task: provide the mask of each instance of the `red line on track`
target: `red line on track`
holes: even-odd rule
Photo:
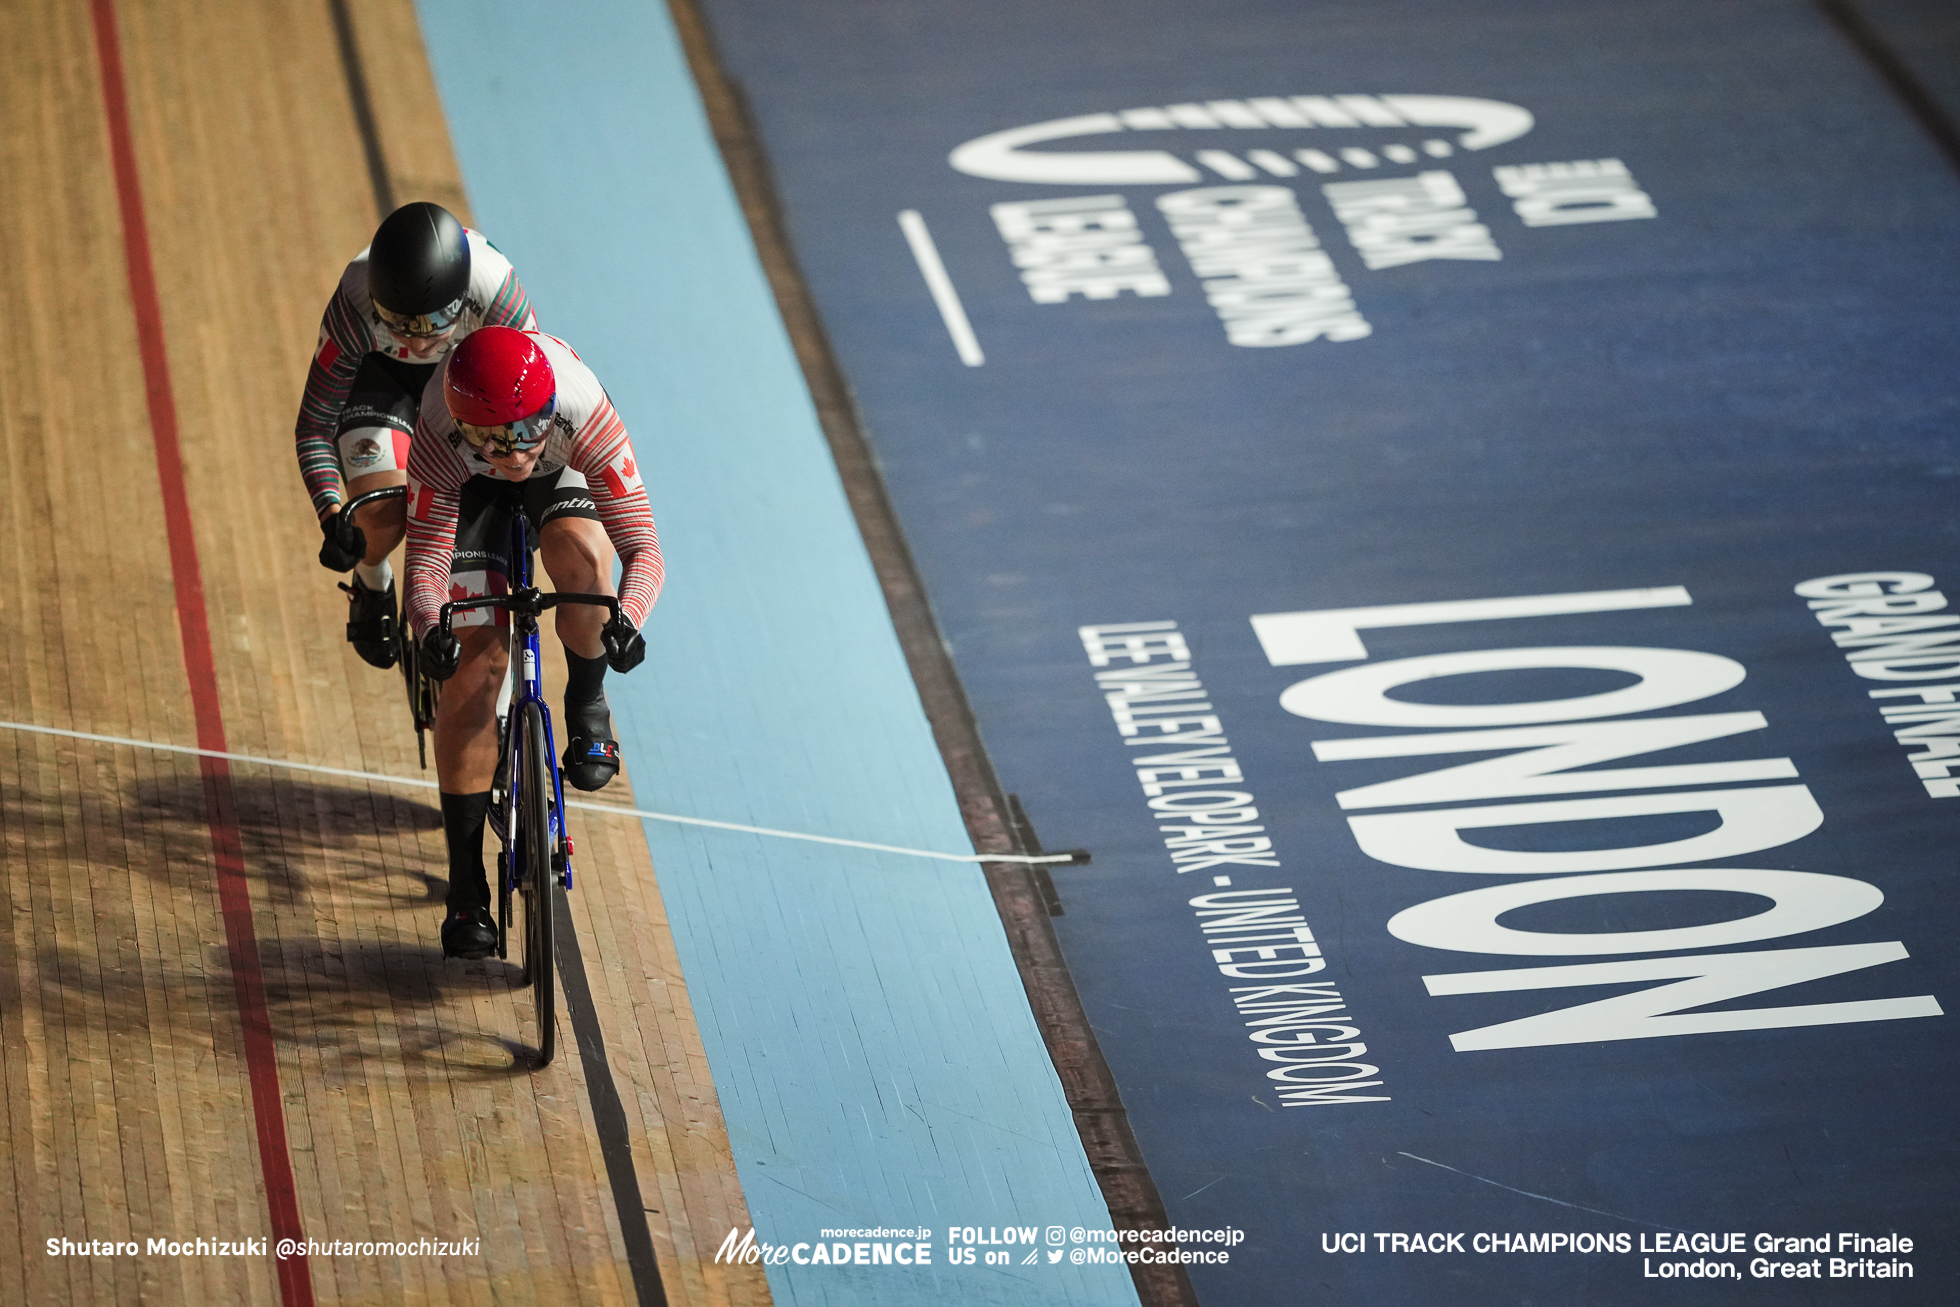
[[[158,296],[133,146],[114,0],[90,0],[123,230],[127,267],[166,521],[180,631],[200,749],[227,752],[202,580],[189,505]],[[284,1119],[278,1072],[228,764],[223,758],[201,757],[200,761],[221,909],[232,968],[273,1239],[303,1239]],[[307,1258],[299,1256],[275,1261],[283,1307],[312,1307],[314,1297]]]

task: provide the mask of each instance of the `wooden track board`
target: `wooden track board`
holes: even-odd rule
[[[474,1257],[312,1257],[311,1290],[319,1303],[617,1303],[635,1298],[579,1060],[562,1013],[559,1062],[541,1073],[523,1066],[528,1004],[497,963],[443,963],[435,938],[443,889],[443,839],[431,792],[235,764],[231,772],[303,1230],[313,1240],[479,1239]],[[0,728],[0,1302],[279,1302],[271,1257],[48,1256],[44,1241],[264,1238],[267,1207],[197,759]],[[320,312],[344,263],[370,235],[377,212],[326,0],[204,5],[172,0],[118,6],[123,60],[225,726],[232,751],[398,776],[420,775],[396,677],[361,665],[340,636],[345,604],[312,556],[317,544],[289,436]],[[10,7],[0,155],[0,307],[11,326],[0,359],[0,542],[12,584],[0,593],[0,720],[184,745],[196,743],[89,9],[76,4]],[[668,1299],[677,1303],[765,1303],[761,1270],[714,1266],[714,1248],[747,1215],[638,824],[574,812],[581,867],[573,907]],[[461,210],[463,194],[408,0],[372,0],[351,10],[397,201],[429,197]],[[623,775],[604,797],[633,802]]]

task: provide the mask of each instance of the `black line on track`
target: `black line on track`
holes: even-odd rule
[[[585,1076],[590,1101],[639,1307],[666,1307],[667,1301],[631,1151],[629,1122],[610,1067],[569,904],[563,890],[553,884],[550,892],[557,896],[554,925],[563,995]]]
[[[347,0],[328,0],[353,112],[361,139],[378,213],[384,217],[396,208],[392,182],[386,163]]]
[[[1898,98],[1910,114],[1931,137],[1950,165],[1960,170],[1960,129],[1907,63],[1848,0],[1816,0],[1820,8],[1836,29],[1861,55]]]
[[[787,328],[976,850],[985,853],[1027,853],[944,641],[809,291],[800,274],[765,157],[738,88],[719,63],[708,27],[693,0],[667,0],[715,138]],[[1038,1026],[1063,1086],[1087,1155],[1117,1229],[1169,1230],[1162,1198],[1147,1170],[1114,1080],[1086,1017],[1050,921],[1052,900],[1026,864],[982,863]],[[1131,1274],[1144,1307],[1197,1307],[1197,1299],[1183,1266],[1131,1266]]]

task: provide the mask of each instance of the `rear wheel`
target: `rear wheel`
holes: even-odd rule
[[[554,905],[550,815],[552,767],[541,711],[535,701],[522,704],[522,768],[515,848],[521,863],[520,893],[524,911],[524,968],[533,996],[539,1036],[539,1065],[548,1065],[555,1055],[555,943],[553,921]]]

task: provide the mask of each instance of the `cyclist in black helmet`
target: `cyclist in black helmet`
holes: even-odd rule
[[[485,324],[535,331],[536,320],[510,263],[482,237],[435,203],[417,202],[399,207],[382,222],[369,247],[349,264],[325,312],[296,425],[299,464],[324,535],[319,561],[334,572],[353,571],[352,584],[341,584],[351,600],[347,637],[363,660],[382,669],[394,664],[395,587],[388,556],[404,537],[405,507],[398,499],[369,505],[345,521],[339,506],[351,496],[406,482],[409,447],[425,383],[453,344]]]

